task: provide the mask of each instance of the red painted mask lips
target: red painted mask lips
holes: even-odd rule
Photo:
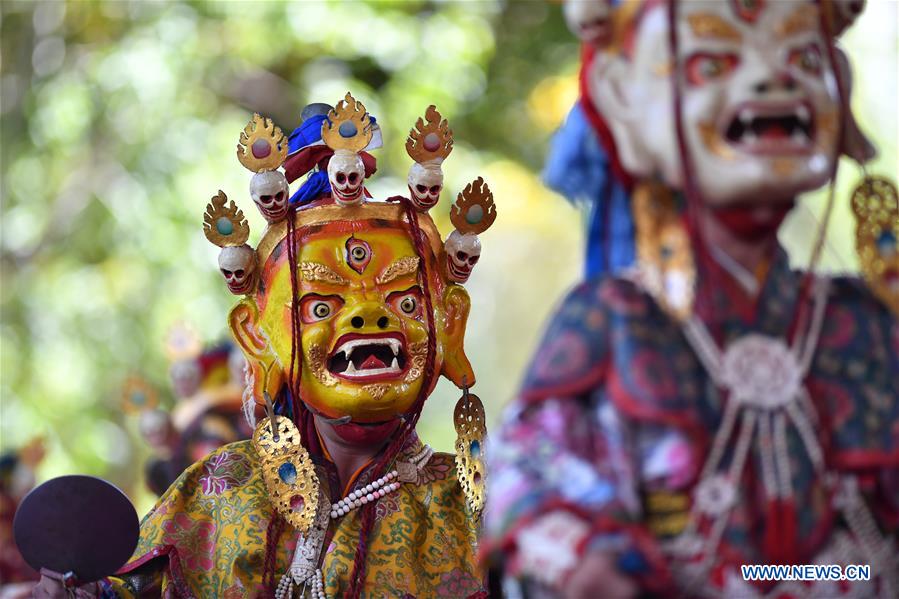
[[[790,104],[771,105],[759,103],[749,103],[739,106],[724,131],[724,137],[729,144],[745,152],[768,155],[803,154],[811,151],[814,147],[815,131],[815,118],[810,105],[804,101]]]
[[[398,418],[389,421],[377,423],[360,423],[352,422],[343,424],[335,425],[334,430],[341,438],[348,442],[355,443],[370,443],[386,439],[394,434],[402,422],[402,420]]]
[[[341,337],[328,360],[328,369],[334,375],[349,381],[363,383],[396,378],[404,374],[408,360],[405,338],[399,334],[393,334],[373,335],[349,334]]]

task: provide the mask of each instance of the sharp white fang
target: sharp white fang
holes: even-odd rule
[[[796,143],[800,143],[805,144],[808,140],[808,136],[799,128],[795,128],[791,135],[791,140]]]
[[[350,361],[347,367],[343,373],[343,374],[348,375],[353,375],[357,372],[355,367],[352,361]]]
[[[390,339],[389,344],[393,353],[395,356],[399,354],[400,348],[400,343],[399,341],[394,339]]]
[[[351,346],[344,349],[345,358],[349,361],[350,361],[353,351],[354,347]]]
[[[802,123],[807,124],[810,120],[810,112],[808,108],[804,105],[800,105],[797,109],[796,114],[797,117]]]
[[[399,370],[399,368],[398,361],[396,357],[394,357],[390,366],[390,368],[394,369]]]
[[[751,124],[752,121],[755,117],[754,112],[748,109],[744,109],[740,114],[740,120],[743,125],[748,128]]]
[[[742,137],[742,141],[749,143],[755,143],[758,138],[755,132],[750,128],[745,131]]]

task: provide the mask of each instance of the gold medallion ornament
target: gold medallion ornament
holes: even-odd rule
[[[243,213],[237,206],[233,200],[227,206],[228,198],[220,189],[218,194],[212,198],[207,205],[204,217],[204,233],[210,242],[220,247],[236,247],[245,244],[249,236],[249,225]]]
[[[458,194],[457,199],[450,211],[450,219],[455,228],[462,234],[472,234],[479,235],[488,229],[496,219],[496,210],[492,192],[482,177],[478,177],[476,180],[466,186],[463,191]]]
[[[275,170],[279,168],[287,157],[288,147],[288,142],[280,128],[274,125],[272,120],[255,113],[241,134],[237,148],[237,157],[241,164],[249,170],[256,173]]]
[[[441,162],[447,158],[453,149],[453,134],[448,124],[434,105],[430,105],[425,111],[425,121],[420,116],[414,128],[410,130],[405,147],[408,154],[416,163]]]
[[[859,257],[862,274],[873,294],[884,303],[894,313],[899,315],[899,203],[896,186],[886,178],[878,177],[867,177],[854,191],[851,199],[852,209],[856,217],[856,249]]]
[[[467,385],[463,390],[463,394],[456,404],[454,412],[454,423],[457,434],[455,460],[458,479],[461,485],[469,507],[474,514],[480,514],[485,500],[485,446],[486,436],[485,411],[479,396],[469,393]]]
[[[345,150],[350,152],[357,153],[365,149],[371,141],[373,134],[371,120],[363,104],[355,99],[348,91],[346,95],[328,114],[328,119],[322,123],[322,140],[333,150]]]
[[[284,416],[271,416],[266,418],[256,427],[253,437],[253,444],[261,463],[263,477],[271,502],[280,515],[298,531],[306,533],[314,521],[319,501],[319,483],[310,456],[302,444],[299,430],[289,418]],[[276,429],[272,431],[272,421],[274,421]]]
[[[692,314],[696,275],[690,239],[671,192],[659,183],[643,183],[637,186],[632,197],[632,202],[635,225],[640,284],[665,312],[681,323]]]

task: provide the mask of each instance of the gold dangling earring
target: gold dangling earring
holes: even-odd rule
[[[267,416],[257,426],[254,432],[252,442],[261,462],[263,478],[272,504],[281,516],[296,529],[302,532],[307,531],[313,523],[319,506],[319,482],[310,457],[301,440],[301,434],[290,418],[275,415],[271,397],[266,390],[264,394]]]
[[[632,211],[635,223],[639,280],[642,287],[668,315],[681,322],[688,318],[692,312],[695,296],[696,273],[690,238],[680,215],[672,192],[663,185],[656,183],[641,183],[636,187],[632,196]]]
[[[867,176],[854,190],[851,197],[851,205],[856,218],[856,248],[863,276],[872,293],[890,309],[894,314],[899,315],[899,280],[895,279],[899,271],[899,203],[896,186],[892,181],[882,177]]]
[[[485,497],[485,481],[486,475],[485,456],[486,428],[484,407],[478,396],[470,393],[467,381],[463,376],[463,394],[456,404],[454,412],[454,423],[457,434],[455,460],[457,477],[460,483],[468,505],[474,514],[479,515],[484,505]]]

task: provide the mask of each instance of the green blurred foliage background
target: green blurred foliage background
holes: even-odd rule
[[[257,241],[263,225],[247,192],[250,175],[234,158],[237,136],[254,110],[270,116],[287,132],[298,124],[300,108],[312,101],[335,102],[350,89],[380,121],[385,141],[370,188],[377,198],[404,192],[408,160],[402,143],[410,126],[431,102],[451,120],[457,148],[446,164],[447,192],[434,214],[445,233],[450,230],[447,213],[452,196],[469,180],[483,174],[494,190],[500,217],[484,238],[484,255],[468,285],[473,304],[467,347],[491,423],[513,393],[550,309],[581,271],[582,215],[541,185],[539,175],[548,139],[576,98],[577,45],[565,27],[559,6],[542,1],[256,2],[0,1],[0,120],[2,147],[2,254],[0,354],[0,442],[5,449],[44,434],[50,451],[40,471],[41,479],[73,471],[102,475],[119,484],[146,506],[140,463],[147,456],[132,420],[120,408],[122,381],[138,373],[163,390],[168,388],[164,338],[175,321],[189,321],[209,342],[225,337],[225,316],[233,301],[216,268],[217,251],[200,233],[206,200],[220,188],[244,207]],[[870,171],[896,175],[897,2],[870,0],[867,12],[843,39],[857,70],[853,103],[864,131],[872,133],[882,153]],[[838,183],[838,203],[823,264],[831,269],[854,270],[851,215],[845,198],[859,171],[848,165]],[[420,421],[421,436],[441,450],[453,447],[452,407],[459,391],[442,381]],[[823,193],[806,198],[784,229],[783,239],[798,263],[806,260]]]

